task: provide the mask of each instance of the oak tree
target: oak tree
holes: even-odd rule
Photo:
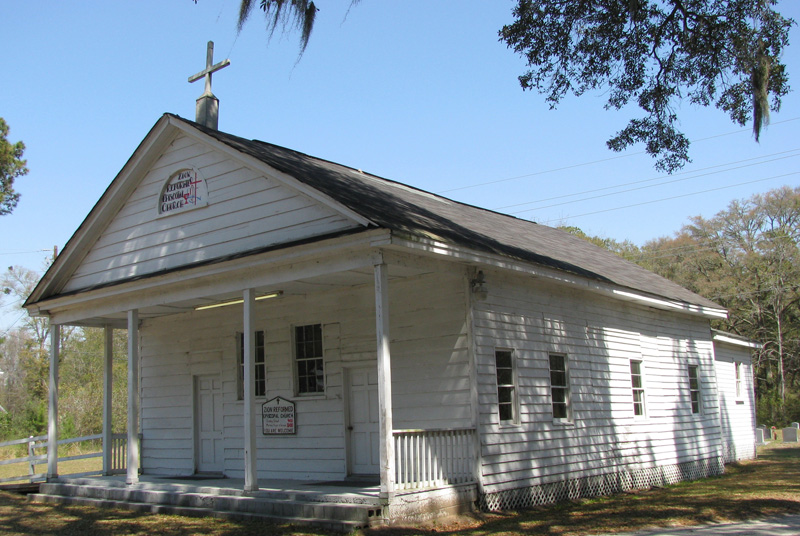
[[[17,204],[20,196],[14,189],[14,180],[28,173],[26,165],[26,161],[22,159],[25,146],[21,141],[14,143],[9,142],[7,138],[10,129],[4,119],[0,116],[0,215],[5,215],[11,213]]]
[[[259,7],[263,11],[267,24],[267,31],[271,36],[279,26],[285,31],[292,27],[301,30],[301,56],[308,44],[318,9],[312,0],[260,0]],[[240,32],[251,14],[254,4],[253,0],[241,0],[240,9],[237,26]]]
[[[660,238],[646,243],[632,260],[724,306],[730,312],[727,319],[716,322],[716,327],[760,342],[762,347],[754,353],[755,378],[758,400],[759,420],[776,424],[783,424],[800,419],[800,188],[783,187],[746,199],[731,202],[728,207],[711,218],[695,217],[672,238]]]
[[[673,236],[654,239],[639,247],[629,242],[590,236],[574,226],[560,228],[611,251],[722,305],[729,312],[726,319],[713,321],[713,327],[758,341],[762,345],[753,355],[758,416],[758,421],[780,426],[800,420],[800,187],[785,187],[731,202],[727,208],[710,218],[694,217]]]
[[[777,12],[775,0],[519,0],[514,12],[515,21],[499,30],[500,39],[527,60],[528,70],[518,78],[523,88],[541,92],[553,108],[568,94],[579,96],[591,91],[602,91],[608,95],[605,108],[619,110],[634,102],[643,112],[607,141],[608,147],[617,152],[637,143],[644,143],[647,152],[656,159],[657,169],[671,172],[681,168],[689,159],[689,139],[678,129],[680,104],[686,102],[704,107],[713,106],[727,113],[733,122],[744,126],[751,119],[756,140],[769,117],[769,110],[779,110],[782,97],[789,91],[788,74],[780,56],[789,43],[789,30],[795,22]]]
[[[519,0],[513,12],[515,20],[499,31],[500,39],[527,60],[528,70],[518,78],[524,89],[539,91],[554,108],[569,94],[579,96],[593,90],[607,93],[606,109],[622,109],[634,103],[643,111],[607,141],[609,148],[618,152],[640,142],[655,160],[657,169],[673,173],[689,161],[689,140],[679,129],[678,109],[685,102],[705,107],[713,106],[727,113],[733,122],[743,125],[752,120],[754,136],[758,142],[762,127],[768,123],[770,110],[779,111],[782,97],[789,93],[788,74],[780,56],[789,43],[789,31],[796,21],[782,16],[776,8],[778,0]],[[258,4],[267,19],[267,31],[301,29],[301,55],[307,46],[318,10],[313,0],[261,0]],[[257,4],[252,0],[241,0],[238,27],[240,31]]]

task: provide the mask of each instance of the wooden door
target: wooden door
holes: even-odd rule
[[[220,375],[195,376],[195,411],[196,447],[196,472],[201,473],[221,473],[223,469],[223,456],[224,448],[223,441],[222,388]]]
[[[379,475],[379,417],[377,368],[349,369],[349,471],[350,475]]]

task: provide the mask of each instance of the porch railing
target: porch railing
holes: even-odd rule
[[[473,467],[475,460],[475,429],[471,428],[458,429],[408,430],[397,430],[393,431],[396,463],[396,490],[422,489],[448,485],[475,482]]]
[[[27,464],[27,474],[12,477],[0,478],[0,483],[7,483],[23,481],[35,482],[44,480],[47,473],[36,473],[36,465],[46,465],[48,457],[47,453],[49,445],[46,435],[40,435],[0,443],[0,448],[26,444],[28,449],[28,456],[20,458],[9,459],[0,461],[0,466],[8,466],[16,464]],[[111,459],[110,474],[125,473],[126,467],[127,445],[127,434],[112,434],[112,442],[110,455]],[[57,444],[62,445],[102,440],[102,434],[93,435],[59,440]],[[95,458],[102,458],[103,452],[93,452],[91,453],[60,457],[57,461],[62,462]],[[96,470],[76,473],[59,473],[64,475],[79,476],[86,476],[103,474],[101,468]],[[37,451],[44,451],[38,455]]]
[[[110,474],[122,474],[126,473],[127,461],[127,434],[123,433],[116,434],[112,434],[110,458],[111,461]]]

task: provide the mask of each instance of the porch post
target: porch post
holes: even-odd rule
[[[105,338],[104,351],[103,392],[103,474],[107,475],[111,474],[112,468],[111,458],[112,448],[112,417],[113,357],[113,328],[110,326],[105,326],[104,331]]]
[[[395,487],[395,460],[393,434],[391,376],[388,277],[387,264],[380,263],[374,265],[376,312],[377,358],[378,378],[379,424],[380,478],[380,497],[390,501],[394,495]]]
[[[244,413],[243,417],[244,437],[244,460],[245,478],[244,491],[258,491],[256,445],[254,431],[253,406],[254,402],[253,383],[255,336],[255,323],[254,316],[255,294],[253,289],[245,289],[243,293],[243,300],[244,348],[243,399]]]
[[[140,456],[138,430],[139,412],[139,326],[138,309],[128,311],[128,392],[127,453],[127,471],[126,484],[135,484],[139,482],[139,476]]]
[[[48,481],[57,478],[58,474],[57,468],[58,460],[58,390],[59,368],[60,340],[60,326],[56,324],[51,324],[50,329],[50,340],[51,344],[50,351],[49,388],[48,432],[47,471],[46,476]]]

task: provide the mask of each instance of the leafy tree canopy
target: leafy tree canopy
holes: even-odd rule
[[[519,0],[514,12],[516,20],[500,30],[501,41],[526,58],[529,70],[519,77],[522,87],[543,93],[553,108],[568,94],[582,95],[588,91],[602,90],[608,94],[606,109],[621,109],[634,101],[644,113],[633,119],[606,143],[612,150],[620,151],[636,143],[644,143],[648,153],[655,158],[657,169],[671,172],[681,168],[689,159],[689,140],[678,129],[678,104],[685,101],[695,105],[713,106],[728,113],[733,122],[744,126],[751,117],[756,140],[768,119],[770,107],[777,112],[782,98],[789,90],[787,71],[780,58],[794,20],[783,17],[775,8],[777,0]]]
[[[301,56],[308,44],[318,9],[312,0],[260,0],[259,7],[264,13],[267,24],[267,31],[271,36],[279,26],[284,30],[293,27],[301,31]],[[255,4],[252,0],[241,0],[237,29],[241,31]]]
[[[10,129],[4,119],[0,116],[0,215],[5,215],[11,213],[16,206],[20,196],[13,188],[15,179],[28,173],[25,160],[21,159],[26,146],[20,141],[13,144],[6,140]]]
[[[758,399],[758,417],[760,422],[783,425],[800,419],[800,187],[785,186],[750,198],[731,202],[728,207],[711,218],[694,217],[673,236],[651,240],[640,248],[632,244],[588,235],[575,227],[561,227],[566,231],[606,248],[720,304],[730,312],[727,319],[714,321],[715,327],[758,341],[763,345],[754,353],[755,382]]]
[[[752,118],[754,135],[758,142],[762,127],[768,123],[770,110],[780,110],[781,98],[789,92],[788,75],[780,57],[788,43],[789,30],[796,21],[783,17],[775,8],[778,0],[520,0],[513,12],[515,21],[499,30],[501,41],[526,58],[529,70],[519,77],[522,87],[543,93],[553,108],[569,93],[579,96],[588,91],[605,91],[608,95],[606,109],[621,109],[634,102],[644,112],[606,142],[611,150],[620,151],[641,142],[656,160],[656,168],[668,172],[676,171],[689,161],[689,140],[677,127],[679,120],[677,109],[684,100],[695,105],[715,107],[727,113],[733,122],[744,125]],[[318,9],[312,0],[260,0],[258,5],[265,15],[270,36],[277,28],[301,30],[301,56],[308,43]],[[256,5],[254,0],[241,0],[238,27],[240,31]],[[351,0],[352,7],[361,0]]]

